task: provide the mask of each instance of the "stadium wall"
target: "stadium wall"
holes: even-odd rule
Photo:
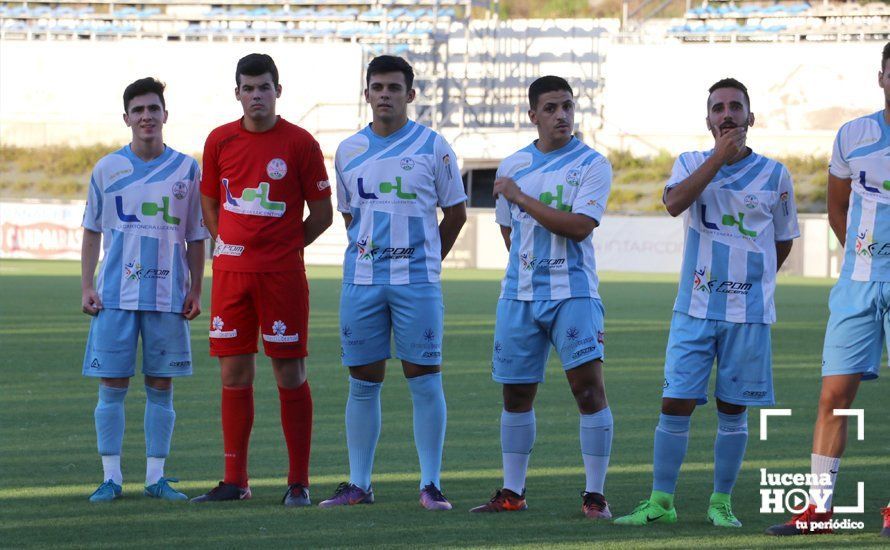
[[[704,126],[704,104],[707,86],[723,76],[735,75],[749,86],[756,121],[751,144],[768,154],[828,154],[837,128],[848,119],[874,111],[879,105],[879,91],[875,87],[881,44],[876,42],[786,43],[685,43],[662,36],[647,36],[648,43],[625,43],[609,20],[520,20],[499,23],[495,33],[474,29],[469,65],[463,64],[464,34],[455,32],[449,40],[448,69],[452,85],[464,85],[460,77],[466,71],[471,87],[499,85],[507,90],[521,116],[525,110],[524,87],[533,76],[548,73],[565,75],[580,83],[578,127],[587,141],[603,151],[622,149],[646,156],[664,149],[674,154],[685,150],[710,148],[712,141]],[[241,114],[232,93],[235,59],[253,51],[269,52],[278,61],[284,90],[278,111],[315,134],[329,157],[340,141],[366,122],[362,102],[362,46],[352,43],[142,41],[125,39],[88,41],[4,40],[0,46],[0,144],[27,146],[125,142],[130,135],[120,120],[120,95],[127,82],[150,73],[167,81],[171,116],[166,138],[173,146],[187,153],[200,152],[209,129]],[[535,137],[523,114],[518,127],[451,126],[443,130],[461,159],[494,163]],[[483,52],[499,50],[501,74],[491,74],[493,64]]]
[[[707,88],[719,79],[730,76],[740,79],[748,87],[756,120],[750,139],[752,146],[765,154],[830,156],[834,136],[841,124],[853,118],[879,110],[882,100],[877,81],[883,42],[689,44],[672,41],[660,44],[610,44],[604,69],[603,128],[595,134],[600,148],[629,150],[639,155],[650,155],[662,149],[676,155],[683,151],[709,149],[714,145],[705,125]]]
[[[348,43],[317,44],[221,42],[115,41],[73,41],[65,42],[4,40],[0,46],[0,143],[21,146],[113,144],[129,142],[131,135],[121,118],[123,112],[122,93],[127,84],[144,76],[156,76],[167,84],[165,95],[170,115],[165,131],[166,141],[183,153],[201,152],[206,135],[216,126],[241,117],[241,108],[234,96],[234,76],[236,60],[257,50],[275,57],[283,90],[277,109],[288,120],[314,130],[324,150],[333,152],[341,139],[356,130],[359,123],[358,101],[361,96],[362,49],[359,45]]]
[[[594,233],[597,269],[616,272],[678,273],[681,267],[683,240],[682,219],[663,216],[635,216],[609,215]],[[27,201],[23,202],[0,202],[0,258],[79,260],[82,236],[81,224],[84,208],[84,202],[54,203]],[[492,209],[470,209],[467,222],[444,265],[451,268],[504,269],[507,263],[507,255]],[[796,243],[782,272],[813,277],[837,276],[840,266],[841,251],[833,238],[825,215],[801,215],[800,220],[802,236]],[[344,224],[338,220],[304,252],[307,265],[342,265],[347,238]]]

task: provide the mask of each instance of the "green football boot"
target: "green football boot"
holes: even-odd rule
[[[628,525],[641,526],[656,523],[672,524],[677,522],[677,514],[675,508],[671,505],[668,509],[662,505],[667,500],[669,503],[670,499],[660,498],[659,497],[667,494],[654,491],[648,500],[641,501],[637,507],[628,515],[616,519],[612,522],[619,525]]]
[[[713,493],[710,498],[707,516],[710,523],[717,527],[738,528],[742,526],[742,524],[733,513],[731,508],[730,495],[719,493]]]

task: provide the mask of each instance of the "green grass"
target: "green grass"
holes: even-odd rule
[[[864,533],[779,541],[759,535],[766,526],[784,517],[759,514],[759,467],[780,471],[808,471],[811,430],[819,387],[819,369],[829,281],[782,278],[778,294],[780,320],[772,334],[778,407],[793,408],[793,418],[774,420],[769,442],[759,441],[758,414],[751,414],[749,450],[733,503],[745,526],[736,532],[717,531],[703,520],[711,484],[715,409],[710,403],[694,415],[691,439],[677,494],[679,524],[638,529],[589,522],[581,517],[579,491],[583,487],[577,413],[560,368],[553,358],[537,401],[538,435],[528,483],[530,509],[527,513],[479,517],[465,511],[486,500],[500,482],[499,426],[500,388],[489,377],[490,348],[500,273],[475,271],[447,272],[444,287],[447,308],[444,376],[449,413],[442,487],[457,509],[448,513],[428,513],[417,506],[417,461],[412,439],[410,398],[404,380],[395,364],[383,389],[384,424],[377,456],[374,483],[377,505],[333,510],[285,510],[281,505],[287,462],[278,416],[278,400],[268,361],[260,357],[256,385],[256,419],[251,445],[252,501],[211,506],[169,505],[141,497],[145,452],[141,425],[145,394],[136,378],[127,401],[127,428],[124,447],[124,498],[106,507],[85,502],[102,477],[93,428],[96,383],[79,375],[89,320],[80,312],[78,263],[5,261],[0,266],[0,367],[3,373],[0,414],[0,547],[51,546],[57,548],[191,546],[237,547],[245,545],[290,547],[427,546],[565,546],[648,547],[879,546],[880,508],[890,496],[890,434],[883,414],[881,382],[865,384],[855,406],[866,408],[866,441],[851,440],[841,470],[838,504],[853,503],[856,480],[866,481],[866,508]],[[676,283],[675,277],[605,274],[601,289],[607,312],[607,386],[616,424],[607,494],[614,512],[627,513],[650,490],[652,435],[659,407],[664,349]],[[347,392],[346,373],[339,363],[337,308],[340,282],[336,268],[310,268],[312,312],[309,365],[315,408],[311,494],[316,502],[328,496],[347,473],[343,412]],[[184,480],[177,486],[192,496],[211,488],[223,475],[219,418],[219,381],[215,362],[207,355],[208,281],[203,314],[192,330],[195,376],[176,382],[177,426],[167,472]]]

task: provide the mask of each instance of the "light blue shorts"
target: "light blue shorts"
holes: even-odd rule
[[[663,397],[681,399],[695,399],[700,405],[708,402],[708,382],[715,359],[717,363],[717,375],[715,397],[727,403],[746,406],[775,404],[771,367],[771,346],[770,325],[760,323],[738,323],[696,318],[680,312],[673,312],[666,355]]]
[[[840,278],[831,291],[829,301],[830,314],[826,329],[823,351],[822,376],[844,375],[861,373],[861,380],[870,380],[878,378],[882,351],[885,346],[890,350],[890,282],[863,282]]]
[[[604,309],[600,299],[578,297],[559,300],[525,301],[499,298],[497,307],[494,346],[492,360],[492,378],[497,382],[505,384],[543,383],[547,363],[552,345],[558,351],[564,370],[569,370],[585,363],[604,358]]]
[[[441,364],[444,311],[441,288],[438,283],[414,283],[409,285],[365,285],[343,284],[340,305],[340,322],[341,356],[343,365],[349,367],[361,366],[391,358],[390,333],[394,336],[397,358],[419,365],[437,366]]]
[[[137,341],[141,333],[143,351],[142,374],[155,377],[178,377],[192,375],[192,367],[189,323],[180,313],[111,309],[104,309],[92,318],[82,370],[84,377],[127,378],[135,375]]]

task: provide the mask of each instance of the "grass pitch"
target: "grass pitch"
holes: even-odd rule
[[[383,425],[374,474],[375,505],[332,510],[310,509],[286,510],[278,503],[285,489],[286,453],[278,416],[277,393],[267,360],[260,356],[256,384],[256,418],[251,444],[252,501],[200,506],[154,502],[141,496],[144,474],[143,408],[145,399],[140,376],[134,378],[127,400],[127,429],[123,450],[124,498],[109,505],[90,505],[86,498],[102,479],[93,425],[97,383],[79,375],[89,319],[79,311],[79,263],[4,261],[0,267],[0,362],[3,378],[0,402],[0,547],[49,546],[56,547],[276,546],[280,547],[439,546],[657,547],[880,546],[880,509],[890,497],[890,432],[882,406],[885,382],[864,383],[854,407],[866,409],[865,441],[851,437],[842,465],[836,504],[849,505],[856,501],[855,481],[865,481],[865,514],[848,516],[865,522],[864,531],[836,536],[778,540],[760,535],[765,527],[787,517],[760,513],[759,467],[776,472],[808,472],[811,434],[819,388],[819,365],[830,281],[781,278],[778,293],[779,320],[772,334],[777,407],[793,409],[793,417],[772,420],[768,441],[759,441],[759,413],[751,411],[749,448],[734,498],[734,508],[745,527],[721,532],[706,523],[705,512],[712,485],[712,453],[716,421],[713,403],[700,408],[693,417],[691,438],[677,493],[678,525],[631,528],[587,521],[581,516],[579,491],[583,488],[577,413],[558,361],[553,357],[537,400],[538,435],[528,481],[528,512],[477,517],[466,510],[485,501],[500,483],[499,417],[501,388],[490,380],[490,353],[500,273],[477,271],[445,272],[446,321],[444,380],[449,412],[442,488],[456,507],[451,513],[428,513],[417,505],[418,464],[412,438],[410,395],[397,363],[392,363],[383,391]],[[664,349],[676,286],[675,277],[606,274],[600,288],[606,308],[606,384],[615,419],[615,436],[606,492],[614,513],[623,515],[650,492],[653,431],[659,410]],[[314,268],[309,271],[312,299],[309,367],[315,407],[311,493],[317,503],[348,477],[343,416],[347,390],[346,370],[339,364],[338,305],[340,281],[337,268]],[[222,476],[222,446],[219,415],[220,381],[207,349],[210,279],[205,283],[204,312],[192,326],[195,376],[175,382],[177,425],[166,473],[184,480],[176,486],[192,497],[211,488]]]

